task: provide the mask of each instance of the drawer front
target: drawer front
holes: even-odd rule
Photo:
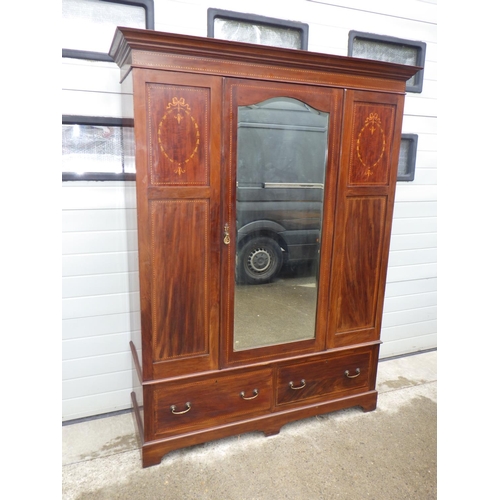
[[[372,349],[347,355],[333,355],[329,357],[323,357],[319,360],[298,363],[279,367],[277,377],[277,405],[290,404],[296,402],[302,402],[308,399],[328,399],[360,393],[369,390],[371,369],[373,356]]]
[[[153,433],[157,438],[227,423],[240,419],[244,416],[251,416],[268,412],[272,403],[272,368],[267,369],[253,370],[238,374],[221,374],[207,378],[193,378],[176,382],[171,382],[160,384],[154,389],[153,398],[154,415],[153,420]]]

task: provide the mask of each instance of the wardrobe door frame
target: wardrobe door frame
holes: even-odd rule
[[[222,224],[228,224],[230,231],[230,242],[222,247],[221,308],[221,368],[261,362],[325,350],[328,309],[330,269],[333,246],[333,232],[335,201],[340,148],[343,90],[321,86],[243,79],[225,78],[223,93],[223,147],[224,155],[222,183],[223,216]],[[236,174],[238,107],[261,102],[274,97],[287,97],[299,100],[320,111],[329,113],[328,150],[325,178],[325,185],[321,231],[320,271],[319,275],[315,333],[315,338],[234,351],[234,316],[235,262],[237,237],[236,230]]]

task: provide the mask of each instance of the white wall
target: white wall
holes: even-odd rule
[[[257,0],[250,2],[195,0],[155,0],[155,30],[206,36],[208,7],[220,8],[303,22],[309,24],[309,50],[347,56],[348,32],[354,30],[421,41],[427,43],[423,90],[422,94],[407,94],[402,132],[419,134],[415,181],[408,183],[398,183],[383,322],[381,356],[384,357],[437,347],[437,234],[437,34],[435,1],[403,0],[378,0],[289,0],[285,3]],[[134,186],[134,182],[62,182],[63,250],[62,306],[63,312],[63,420],[67,420],[129,408],[132,383],[132,364],[128,342],[140,330]],[[62,114],[119,117],[129,116],[128,111],[123,111],[120,98],[119,71],[115,64],[62,58]]]
[[[62,279],[63,385],[63,418],[68,419],[130,407],[130,389],[132,385],[132,368],[129,345],[131,333],[140,329],[138,281],[137,243],[135,203],[135,182],[64,182],[62,193],[63,214],[62,221]]]

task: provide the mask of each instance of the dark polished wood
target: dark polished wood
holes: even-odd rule
[[[227,423],[222,421],[215,427],[195,431],[144,443],[142,450],[142,458],[143,468],[159,464],[164,455],[174,450],[248,432],[257,431],[263,432],[265,436],[277,435],[282,426],[291,422],[344,409],[358,406],[364,411],[372,411],[376,409],[378,394],[375,390],[358,395],[350,396],[285,410],[278,413],[273,413],[262,416],[247,418],[237,422]]]
[[[123,79],[133,67],[152,67],[170,70],[181,69],[186,72],[198,72],[206,74],[219,74],[226,76],[280,80],[288,79],[293,82],[334,84],[343,86],[404,92],[406,81],[422,68],[400,65],[373,60],[359,59],[353,65],[352,58],[299,50],[294,50],[207,38],[122,27],[119,27],[112,42],[110,54],[120,67]]]
[[[133,87],[141,318],[141,345],[130,343],[139,386],[132,395],[144,467],[159,463],[164,454],[176,449],[245,432],[260,430],[267,436],[275,434],[288,422],[355,406],[371,412],[377,404],[376,379],[382,315],[406,81],[420,68],[336,56],[128,28],[118,28],[109,53],[120,67],[124,88]],[[327,155],[314,338],[243,350],[234,350],[234,313],[236,234],[237,107],[257,104],[274,97],[290,97],[329,115]]]
[[[137,190],[143,367],[143,380],[149,380],[213,369],[218,366],[219,297],[220,267],[220,178],[221,148],[219,140],[221,124],[220,118],[221,80],[210,76],[174,74],[148,70],[137,70],[134,74],[134,94],[138,97],[134,102],[136,145]]]
[[[306,400],[326,400],[331,398],[365,392],[369,389],[370,381],[370,369],[374,356],[373,349],[364,349],[348,355],[335,356],[329,355],[314,361],[305,361],[279,366],[277,370],[277,405],[284,405],[296,403],[301,403]]]
[[[223,421],[227,423],[254,415],[265,414],[269,412],[272,406],[273,393],[272,388],[272,369],[268,367],[260,370],[245,371],[238,373],[218,373],[207,378],[192,378],[186,379],[181,382],[167,382],[148,387],[153,392],[155,415],[154,427],[152,431],[152,438],[156,439],[161,437],[213,426]]]
[[[327,347],[331,348],[378,340],[380,336],[393,210],[404,99],[402,95],[346,90],[342,150],[337,197],[334,244],[330,294],[332,304],[329,311],[329,333]]]
[[[336,325],[336,332],[344,332],[375,327],[376,300],[377,296],[375,292],[378,284],[379,268],[382,250],[383,223],[385,222],[386,206],[386,197],[362,196],[364,197],[347,197],[345,205],[345,217],[343,225],[338,229],[342,234],[344,243],[340,268],[339,292],[336,310],[338,311]]]

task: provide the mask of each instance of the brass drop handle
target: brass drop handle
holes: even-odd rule
[[[245,400],[251,400],[256,398],[259,394],[259,392],[257,388],[253,390],[253,396],[247,397],[245,397],[245,393],[243,390],[240,394],[240,397]]]
[[[224,240],[224,244],[229,245],[230,241],[229,228],[229,224],[227,223],[225,223],[224,228],[224,237],[223,242]]]
[[[182,411],[176,411],[176,407],[177,406],[173,405],[170,407],[171,411],[171,413],[175,415],[179,415],[187,413],[191,408],[191,403],[189,402],[185,403],[186,409]]]
[[[289,382],[289,384],[290,388],[294,390],[298,390],[304,388],[306,386],[306,382],[305,379],[303,379],[300,381],[301,385],[300,386],[294,387],[294,383],[293,381]]]
[[[351,379],[355,378],[359,376],[361,372],[360,368],[357,368],[356,370],[356,374],[354,375],[350,375],[349,370],[347,370],[345,371],[345,375],[346,377]]]

